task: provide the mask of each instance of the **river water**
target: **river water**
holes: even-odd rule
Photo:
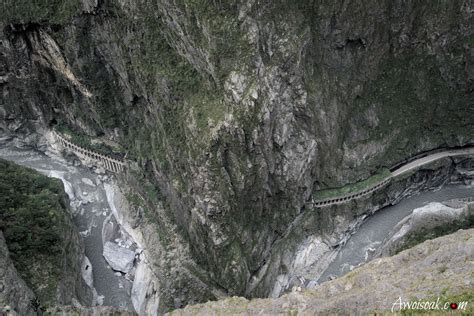
[[[338,277],[345,274],[355,267],[367,261],[369,253],[374,251],[381,247],[384,240],[397,223],[407,216],[411,214],[414,209],[422,207],[431,202],[440,202],[452,199],[474,197],[474,186],[460,185],[447,185],[435,191],[423,192],[403,200],[393,206],[386,207],[378,211],[373,215],[367,218],[342,247],[334,260],[323,273],[318,280],[313,280],[319,283],[326,281],[331,276]]]
[[[61,157],[53,154],[46,155],[29,149],[21,149],[10,146],[0,147],[0,157],[37,170],[45,175],[61,179],[70,198],[74,216],[74,220],[84,240],[85,252],[92,265],[94,286],[99,296],[103,296],[103,305],[116,307],[133,311],[130,295],[132,283],[119,273],[113,271],[108,265],[102,255],[103,248],[102,233],[103,222],[111,215],[111,210],[104,185],[108,180],[92,172],[87,168],[79,166],[73,166]],[[435,201],[440,202],[450,199],[470,197],[474,197],[474,187],[462,185],[447,185],[438,190],[421,193],[406,199],[395,205],[387,207],[366,218],[359,228],[341,248],[333,261],[317,280],[312,280],[310,284],[320,283],[327,280],[331,276],[340,276],[366,261],[369,253],[378,249],[393,227],[401,220],[415,209]]]
[[[80,233],[83,237],[85,252],[92,266],[93,278],[93,285],[97,292],[99,304],[134,311],[131,301],[130,294],[132,283],[121,274],[112,270],[106,262],[102,254],[103,250],[102,231],[103,223],[111,213],[103,183],[108,181],[106,177],[97,175],[87,168],[79,166],[73,166],[62,158],[53,154],[44,154],[33,150],[16,148],[8,145],[0,148],[0,157],[24,166],[32,168],[48,176],[61,179],[65,187],[66,192],[70,198],[74,221]],[[117,231],[115,237],[120,238],[120,231]]]

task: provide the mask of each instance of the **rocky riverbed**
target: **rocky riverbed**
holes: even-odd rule
[[[131,224],[128,212],[129,204],[115,181],[102,170],[85,168],[74,156],[67,155],[65,159],[52,147],[40,152],[5,143],[0,149],[0,156],[26,166],[31,167],[45,174],[62,180],[74,213],[74,219],[84,240],[86,256],[83,267],[83,276],[86,281],[96,292],[95,303],[106,306],[112,306],[144,314],[156,314],[160,300],[158,292],[156,271],[151,268],[147,258],[149,251],[143,246],[147,243],[139,227]],[[418,183],[409,180],[402,188],[396,183],[387,189],[388,193],[397,204],[378,211],[377,203],[371,202],[376,215],[368,216],[371,212],[366,212],[349,223],[345,219],[335,216],[335,222],[341,221],[340,225],[333,224],[341,233],[333,232],[330,238],[315,235],[307,237],[299,246],[292,258],[293,263],[289,268],[289,273],[277,277],[271,294],[275,297],[296,288],[313,287],[317,284],[332,277],[342,275],[370,259],[386,244],[384,240],[398,233],[388,234],[393,229],[399,229],[410,220],[405,219],[400,225],[396,224],[416,208],[425,206],[433,210],[431,202],[450,200],[450,208],[459,209],[462,203],[459,199],[474,196],[474,187],[470,183],[469,163],[460,163],[454,168],[442,163],[433,168],[434,172]],[[430,186],[436,188],[435,191],[424,191]],[[349,207],[361,207],[362,203],[358,203]],[[448,182],[458,182],[453,185],[443,185]],[[339,241],[331,241],[335,236],[339,236]],[[376,196],[369,201],[377,201]]]
[[[474,196],[466,198],[459,198],[443,201],[442,203],[436,202],[432,202],[416,209],[410,214],[404,218],[393,228],[377,250],[376,249],[373,256],[368,254],[369,260],[373,257],[393,255],[405,249],[409,248],[426,239],[434,238],[457,230],[461,228],[469,228],[474,226]]]
[[[73,213],[74,221],[78,228],[85,246],[85,256],[83,266],[83,277],[87,284],[94,289],[95,295],[93,304],[111,306],[130,311],[134,311],[131,295],[136,266],[139,261],[137,246],[133,239],[118,225],[108,202],[105,185],[113,182],[112,178],[100,171],[94,172],[82,166],[76,159],[66,160],[50,151],[44,153],[16,147],[11,144],[4,144],[0,149],[0,157],[37,170],[48,176],[57,178],[62,180],[65,190],[68,195]],[[124,252],[127,256],[123,257]]]
[[[337,255],[320,277],[312,280],[308,285],[311,286],[342,275],[373,258],[375,253],[382,247],[387,247],[387,243],[396,243],[387,239],[393,238],[403,230],[415,231],[430,228],[430,223],[437,222],[441,225],[441,218],[443,218],[446,224],[455,228],[456,221],[463,221],[468,215],[463,213],[460,208],[456,211],[440,203],[452,199],[458,199],[474,197],[474,186],[468,185],[448,185],[435,191],[425,192],[408,198],[393,206],[387,207],[366,218],[363,223],[337,251]],[[463,228],[470,227],[467,222]]]
[[[320,208],[308,208],[295,219],[281,241],[274,243],[272,253],[268,256],[265,264],[255,273],[250,282],[249,291],[253,291],[252,286],[261,287],[263,283],[270,291],[270,296],[276,298],[284,293],[306,287],[313,287],[317,284],[345,273],[371,258],[389,235],[392,228],[401,220],[415,209],[434,201],[440,201],[474,196],[474,180],[470,171],[474,169],[472,156],[444,158],[421,167],[402,177],[394,178],[384,189],[374,192],[372,195],[343,204]],[[306,233],[316,228],[317,233]]]

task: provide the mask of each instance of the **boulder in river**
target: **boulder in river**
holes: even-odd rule
[[[106,242],[104,245],[103,255],[107,262],[113,270],[122,272],[127,273],[132,269],[135,255],[134,251],[128,249],[120,246],[112,242]]]
[[[86,184],[92,187],[95,187],[96,185],[91,179],[87,178],[82,178],[81,181]]]

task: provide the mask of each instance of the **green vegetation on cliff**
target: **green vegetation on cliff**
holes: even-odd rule
[[[64,192],[62,184],[60,180],[49,178],[31,169],[0,159],[0,220],[0,228],[3,232],[14,264],[21,276],[37,295],[43,305],[55,301],[57,285],[61,276],[61,272],[64,253],[66,246],[66,241],[63,237],[65,232],[70,226],[67,209],[67,197]]]
[[[28,23],[40,23],[45,22],[53,24],[62,24],[69,21],[79,8],[80,1],[68,0],[7,0],[2,2],[0,17],[0,22],[4,22],[17,24]]]
[[[474,114],[474,107],[470,106],[472,97],[460,79],[455,77],[449,78],[442,73],[449,67],[456,69],[451,63],[441,64],[439,58],[431,56],[420,56],[411,52],[386,58],[380,63],[380,71],[377,77],[368,88],[365,94],[355,100],[357,111],[367,111],[371,107],[376,109],[380,122],[375,126],[368,128],[368,140],[387,139],[387,135],[397,135],[388,144],[387,151],[380,155],[381,164],[387,166],[416,153],[415,143],[420,139],[436,144],[459,146],[460,138],[456,135],[468,135],[474,132],[472,121]],[[463,55],[462,50],[454,50],[450,53],[453,57],[442,58],[457,58],[462,61]],[[462,73],[461,70],[452,70],[453,74]]]
[[[391,174],[388,169],[382,169],[381,171],[374,175],[364,180],[338,188],[327,189],[323,190],[317,191],[313,194],[314,199],[319,200],[329,198],[341,197],[349,194],[359,192],[369,188],[382,181],[388,178]]]

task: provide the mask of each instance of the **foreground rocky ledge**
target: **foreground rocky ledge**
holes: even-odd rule
[[[301,292],[294,292],[276,299],[259,299],[249,300],[239,297],[235,297],[213,302],[195,305],[171,312],[170,315],[217,315],[226,314],[251,315],[262,314],[266,315],[285,314],[309,315],[329,312],[346,314],[351,313],[389,312],[394,304],[401,298],[403,302],[423,299],[436,301],[439,296],[442,303],[457,299],[468,301],[467,312],[472,311],[472,294],[474,290],[473,272],[474,268],[474,229],[460,230],[452,234],[424,242],[410,249],[404,251],[394,256],[377,259],[361,267],[338,279],[324,283],[314,289]]]

